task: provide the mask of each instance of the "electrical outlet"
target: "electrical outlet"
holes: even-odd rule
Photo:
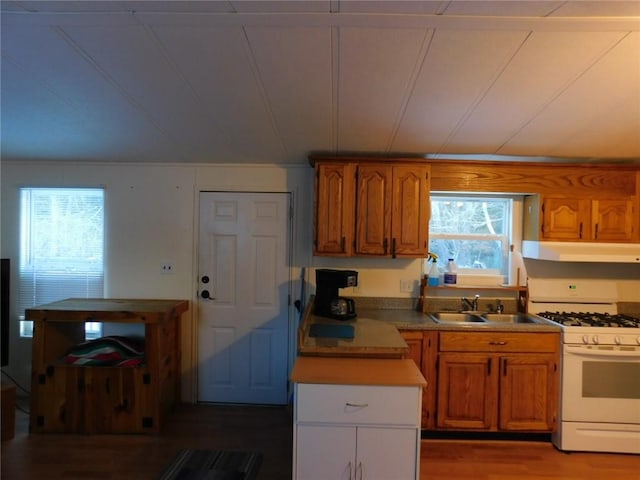
[[[173,263],[169,262],[165,262],[161,264],[161,273],[164,274],[170,274],[174,273],[174,267]]]
[[[412,280],[400,280],[400,290],[401,292],[412,293],[414,288],[414,281]]]

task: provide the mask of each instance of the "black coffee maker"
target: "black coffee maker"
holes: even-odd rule
[[[314,313],[317,315],[342,320],[348,320],[356,317],[355,304],[354,300],[350,298],[340,297],[338,290],[341,288],[357,286],[357,278],[358,274],[356,271],[348,270],[316,269],[316,292]]]

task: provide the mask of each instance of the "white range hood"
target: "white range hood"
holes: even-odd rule
[[[526,258],[564,262],[587,262],[610,263],[635,263],[640,264],[640,243],[603,243],[581,242],[551,242],[529,241],[524,240],[522,248],[522,256]]]

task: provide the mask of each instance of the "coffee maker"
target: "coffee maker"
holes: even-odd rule
[[[316,269],[316,292],[314,313],[317,315],[342,320],[348,320],[356,317],[355,304],[353,299],[339,296],[338,290],[341,288],[357,286],[357,280],[358,272],[351,270]]]

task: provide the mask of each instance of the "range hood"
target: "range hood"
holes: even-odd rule
[[[524,240],[522,248],[522,256],[526,258],[564,262],[587,262],[610,263],[635,263],[640,264],[640,243],[603,243],[581,242],[552,242],[530,241]]]

